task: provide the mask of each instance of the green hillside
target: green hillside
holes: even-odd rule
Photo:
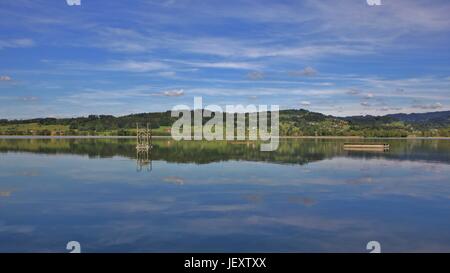
[[[344,117],[334,117],[301,109],[299,110],[286,110],[280,111],[280,135],[285,136],[353,136],[376,137],[406,137],[410,136],[445,137],[450,137],[450,111],[408,115],[368,116]],[[57,136],[61,135],[84,136],[131,136],[136,134],[136,123],[144,124],[150,122],[154,135],[168,136],[173,122],[178,119],[170,116],[170,111],[165,112],[135,114],[118,117],[107,115],[91,115],[87,117],[69,118],[58,119],[54,118],[47,118],[23,120],[0,120],[0,135],[34,135]],[[424,119],[430,116],[434,118]],[[208,121],[205,117],[204,122]]]

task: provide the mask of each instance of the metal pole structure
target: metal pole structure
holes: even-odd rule
[[[148,122],[145,127],[141,129],[139,127],[139,123],[136,123],[136,138],[137,142],[136,144],[138,171],[141,171],[145,165],[150,172],[152,168],[151,156],[152,155],[148,153],[151,152],[152,146],[152,134],[151,127]]]

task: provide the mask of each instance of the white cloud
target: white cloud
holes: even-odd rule
[[[382,39],[381,34],[385,34],[386,37],[395,36],[395,33],[412,33],[420,31],[439,31],[448,29],[450,25],[450,20],[448,13],[450,9],[450,4],[446,1],[441,1],[435,4],[431,4],[427,1],[400,0],[390,1],[383,1],[383,5],[375,8],[362,4],[358,5],[352,1],[344,1],[336,5],[334,1],[330,0],[324,1],[309,1],[315,16],[321,17],[321,27],[329,31],[341,34],[345,33],[349,37],[361,38],[378,36]]]
[[[307,101],[302,101],[299,103],[303,106],[310,106],[311,104],[311,102]]]
[[[294,71],[290,72],[290,75],[293,76],[314,76],[319,72],[313,68],[308,66],[303,69],[298,71]]]
[[[348,94],[351,95],[357,95],[361,92],[358,90],[353,88],[345,92]]]
[[[25,96],[21,97],[18,97],[19,100],[25,102],[31,102],[38,101],[38,98],[34,96]]]
[[[165,64],[160,62],[156,62],[150,61],[146,62],[132,61],[126,61],[122,62],[118,62],[109,66],[114,70],[118,70],[134,72],[146,72],[164,69],[168,68],[168,65]]]
[[[366,99],[370,99],[374,97],[375,96],[371,93],[367,93],[364,97]]]
[[[160,72],[157,74],[163,77],[174,77],[176,76],[176,72],[174,71],[162,71],[164,72]]]
[[[443,105],[441,103],[437,102],[438,103],[430,104],[416,104],[411,107],[421,109],[428,110],[434,110],[443,108]]]
[[[184,63],[195,67],[206,68],[211,68],[232,69],[237,69],[248,70],[257,69],[261,67],[260,65],[247,62],[182,62]]]
[[[400,107],[391,107],[385,106],[383,107],[382,107],[378,110],[383,112],[390,111],[399,111],[403,109]]]
[[[95,47],[106,48],[107,50],[126,53],[132,53],[149,52],[157,47],[161,47],[162,40],[157,40],[153,39],[151,35],[147,36],[134,30],[121,28],[102,28],[97,31],[98,38],[98,42],[93,44]]]
[[[358,55],[366,53],[373,53],[373,48],[361,45],[353,45],[343,44],[327,45],[319,43],[308,45],[304,45],[300,42],[289,46],[280,46],[276,44],[264,43],[259,41],[240,41],[235,39],[215,38],[200,38],[202,39],[192,40],[184,43],[183,50],[198,54],[204,54],[225,57],[255,58],[274,57],[286,57],[306,59],[328,55]]]
[[[184,91],[183,89],[180,89],[176,90],[169,90],[165,91],[162,93],[164,96],[171,97],[179,97],[184,95]]]
[[[114,60],[108,61],[104,63],[96,63],[74,62],[62,62],[47,60],[45,60],[46,65],[47,64],[53,65],[60,69],[74,70],[87,71],[109,71],[132,72],[136,73],[153,72],[163,72],[172,67],[168,64],[163,62],[157,61],[146,61],[124,60]],[[39,73],[43,73],[42,69]]]
[[[81,4],[81,0],[66,0],[67,5],[72,6],[77,5],[75,6],[80,6]]]
[[[13,79],[9,76],[3,75],[4,76],[0,76],[0,81],[10,81]]]
[[[34,46],[34,41],[30,39],[27,39],[23,38],[25,39],[20,39],[4,40],[0,40],[0,49],[7,48],[25,48]]]
[[[246,77],[251,80],[259,80],[264,79],[265,75],[263,72],[257,71],[251,71],[253,72],[249,72]]]

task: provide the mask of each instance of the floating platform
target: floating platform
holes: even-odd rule
[[[344,143],[344,147],[343,145],[344,150],[364,151],[385,151],[389,150],[390,146],[389,144],[383,143]]]

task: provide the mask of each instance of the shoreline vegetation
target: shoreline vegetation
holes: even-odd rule
[[[300,109],[301,110],[280,110],[279,115],[279,135],[283,138],[367,138],[375,137],[388,138],[450,137],[450,111],[446,111],[414,114],[396,114],[381,116],[365,116],[337,117]],[[107,115],[90,115],[86,117],[70,118],[43,118],[23,120],[14,120],[0,119],[0,136],[44,136],[59,137],[63,136],[76,137],[131,137],[136,136],[136,124],[150,124],[154,136],[171,136],[171,128],[173,123],[178,120],[178,117],[172,117],[170,111],[162,112],[134,114],[118,117]],[[203,124],[215,117],[213,113],[211,118],[203,118]],[[246,123],[248,131],[249,114],[245,113]],[[271,113],[267,112],[269,122]],[[225,113],[222,120],[226,120]]]
[[[350,139],[356,139],[367,140],[374,139],[411,140],[424,140],[428,139],[433,140],[450,140],[450,137],[442,137],[438,136],[432,137],[419,137],[415,136],[413,137],[409,136],[405,137],[375,137],[353,136],[279,136],[278,139],[343,139],[341,140]],[[0,135],[0,139],[135,139],[137,136],[128,136],[106,135],[102,135],[82,136],[78,135],[57,136],[35,135]],[[260,140],[228,140],[224,139],[222,140],[213,140],[215,141],[238,142],[260,142]],[[163,136],[158,135],[154,135],[153,138],[158,139],[172,139],[172,137],[167,135]],[[185,141],[195,141],[193,140],[182,140]],[[273,138],[277,138],[275,135]]]

